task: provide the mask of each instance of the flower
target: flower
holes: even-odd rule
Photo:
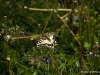
[[[93,55],[93,52],[89,52],[90,57],[94,56]]]
[[[75,22],[78,22],[79,20],[79,18],[77,16],[75,19]]]
[[[89,52],[90,55],[94,54],[92,53],[94,52]]]
[[[97,45],[100,43],[96,42],[96,46]]]
[[[5,36],[4,37],[7,42],[11,37],[10,35],[7,35]]]
[[[10,57],[7,57],[6,60],[9,61],[10,61]]]
[[[50,64],[51,61],[50,58],[47,58],[46,61],[47,64]]]

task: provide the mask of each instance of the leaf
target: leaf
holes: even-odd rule
[[[30,70],[25,70],[25,75],[33,75]]]
[[[12,63],[15,63],[19,58],[19,53],[17,51],[13,50],[10,51],[10,56],[11,60],[10,64],[13,65]]]
[[[9,70],[10,75],[13,75],[11,70]]]
[[[66,69],[66,65],[67,64],[63,63],[59,66],[59,70],[60,68],[63,72],[64,69]]]
[[[33,75],[37,75],[37,69],[33,74]]]
[[[3,61],[1,61],[0,64],[0,68],[2,69],[6,68],[7,64],[6,66],[7,63]]]
[[[92,45],[87,42],[84,42],[84,48],[85,46],[86,50],[89,50],[91,46]]]
[[[93,61],[92,59],[90,65],[92,67],[91,70],[99,70],[100,69],[99,65],[100,63],[99,62],[99,58],[98,57],[94,57]]]
[[[92,36],[94,37],[94,42],[98,42],[98,40],[96,36],[97,35]]]
[[[78,53],[78,48],[79,47],[75,46],[72,42],[71,45],[75,52]]]
[[[69,31],[64,24],[63,26],[62,24],[61,29],[61,36],[62,40],[60,40],[66,43],[68,43],[68,42],[71,38],[70,32]]]
[[[69,63],[66,65],[71,65],[79,60],[79,54],[75,54],[77,55],[67,55],[66,61]]]

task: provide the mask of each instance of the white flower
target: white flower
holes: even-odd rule
[[[2,30],[1,34],[4,34],[4,30]]]
[[[92,53],[94,52],[89,52],[90,55],[94,54]]]
[[[10,35],[9,35],[5,36],[4,37],[7,42],[11,37]]]
[[[33,40],[33,38],[29,39],[32,40]]]
[[[97,45],[100,43],[96,42],[96,46]]]
[[[10,57],[7,57],[6,60],[9,61],[10,61]]]

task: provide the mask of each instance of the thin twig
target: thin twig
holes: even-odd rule
[[[23,39],[27,38],[25,39],[31,38],[35,39],[39,37],[41,35],[37,35],[33,36],[28,36],[18,37],[14,37],[10,38],[13,40],[18,39]]]
[[[56,1],[55,0],[55,4],[54,4],[52,12],[51,12],[49,17],[43,30],[41,35],[43,35],[45,31],[49,21],[54,11],[55,5],[56,5]]]
[[[7,28],[8,30],[7,21],[7,16],[4,16],[4,22],[6,26],[6,30],[5,28],[6,32],[5,30],[6,34],[5,32],[6,36],[5,34],[6,37],[7,38]],[[7,58],[8,56],[8,41],[6,38],[6,52]],[[10,65],[10,61],[7,62],[7,63],[9,67],[9,70],[11,68]],[[8,67],[7,68],[8,70]],[[12,73],[12,75],[13,75],[13,74]]]
[[[71,9],[47,9],[35,8],[30,8],[26,6],[24,6],[24,9],[27,9],[35,11],[54,11],[52,10],[57,11],[62,11],[65,12],[63,11],[67,12],[65,11],[70,12],[73,10]],[[76,12],[78,11],[76,10],[75,10]]]
[[[36,39],[38,38],[42,35],[34,35],[30,36],[19,36],[11,37],[11,40],[20,39],[31,39],[29,38]],[[55,32],[50,32],[53,33]]]
[[[5,30],[6,34],[5,32],[6,35],[5,35],[7,39],[7,16],[4,16],[4,20],[6,20],[4,22],[6,26],[6,32]],[[8,41],[6,39],[6,53],[8,56]]]
[[[80,50],[79,48],[80,52],[80,63],[81,61],[80,66],[82,69],[83,70],[82,57],[82,51],[85,53],[83,48],[80,42],[77,38],[73,32],[66,23],[66,22],[62,20],[62,19],[57,12],[56,10],[55,12],[60,20],[64,23],[72,35],[77,41],[80,47],[79,46]]]
[[[62,19],[67,17],[69,14],[65,14],[65,15],[61,17]]]
[[[64,23],[72,35],[77,41],[81,48],[83,50],[82,46],[80,42],[77,38],[73,32],[69,27],[62,19],[57,12],[55,12],[60,20]]]

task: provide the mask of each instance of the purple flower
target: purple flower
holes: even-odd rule
[[[75,19],[75,22],[78,22],[79,20],[79,18],[77,16]]]
[[[47,58],[46,61],[47,65],[48,64],[51,62],[50,58]]]

